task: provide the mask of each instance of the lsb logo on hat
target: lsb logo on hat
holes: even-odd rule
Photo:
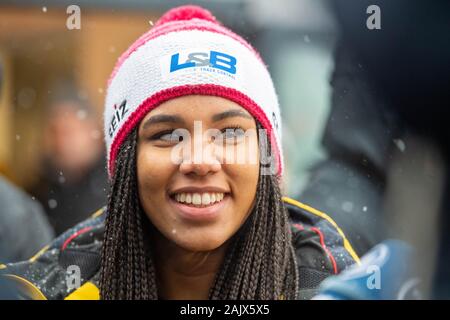
[[[180,64],[179,60],[180,58],[180,53],[173,54],[171,57],[170,72],[173,72],[182,69],[195,67],[208,66],[228,72],[231,74],[236,74],[236,65],[237,59],[230,55],[220,52],[211,50],[210,52],[192,52],[187,55],[187,60],[183,63]]]
[[[173,76],[177,76],[192,73],[201,72],[205,72],[219,74],[227,76],[232,79],[236,79],[238,61],[236,57],[227,53],[212,50],[198,49],[181,51],[164,57],[161,61],[162,76],[164,80],[168,80]]]

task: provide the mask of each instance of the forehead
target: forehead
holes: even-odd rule
[[[250,113],[238,104],[227,99],[215,96],[189,95],[172,99],[163,103],[148,113],[144,119],[144,121],[152,116],[164,114],[176,114],[183,118],[187,122],[195,120],[210,120],[213,115],[230,110],[239,110],[250,117],[251,117]]]

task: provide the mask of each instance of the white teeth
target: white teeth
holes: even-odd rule
[[[184,203],[191,204],[198,206],[202,205],[207,206],[214,203],[221,201],[224,197],[224,193],[201,193],[203,194],[197,193],[179,193],[174,196],[175,200],[178,202]]]
[[[197,193],[194,193],[192,199],[192,203],[195,205],[200,205],[202,201],[201,200],[201,195]]]
[[[210,195],[208,193],[204,193],[201,198],[202,205],[209,205],[210,203]]]

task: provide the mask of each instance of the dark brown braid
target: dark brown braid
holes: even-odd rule
[[[210,299],[298,299],[298,273],[294,249],[292,244],[288,213],[282,201],[279,183],[275,175],[260,174],[254,208],[248,219],[231,240],[222,266],[210,291]],[[110,189],[101,262],[100,285],[101,299],[158,299],[154,264],[148,240],[152,226],[140,205],[138,195],[136,166],[137,130],[136,128],[122,145],[117,158],[115,173]],[[262,128],[258,122],[258,129]]]

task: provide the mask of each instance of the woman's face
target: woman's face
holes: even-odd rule
[[[137,164],[138,184],[140,201],[147,216],[164,237],[185,250],[196,251],[206,251],[216,249],[226,242],[242,225],[250,213],[254,203],[259,173],[259,151],[255,120],[247,111],[235,103],[219,97],[192,95],[169,100],[147,114],[139,126]]]

